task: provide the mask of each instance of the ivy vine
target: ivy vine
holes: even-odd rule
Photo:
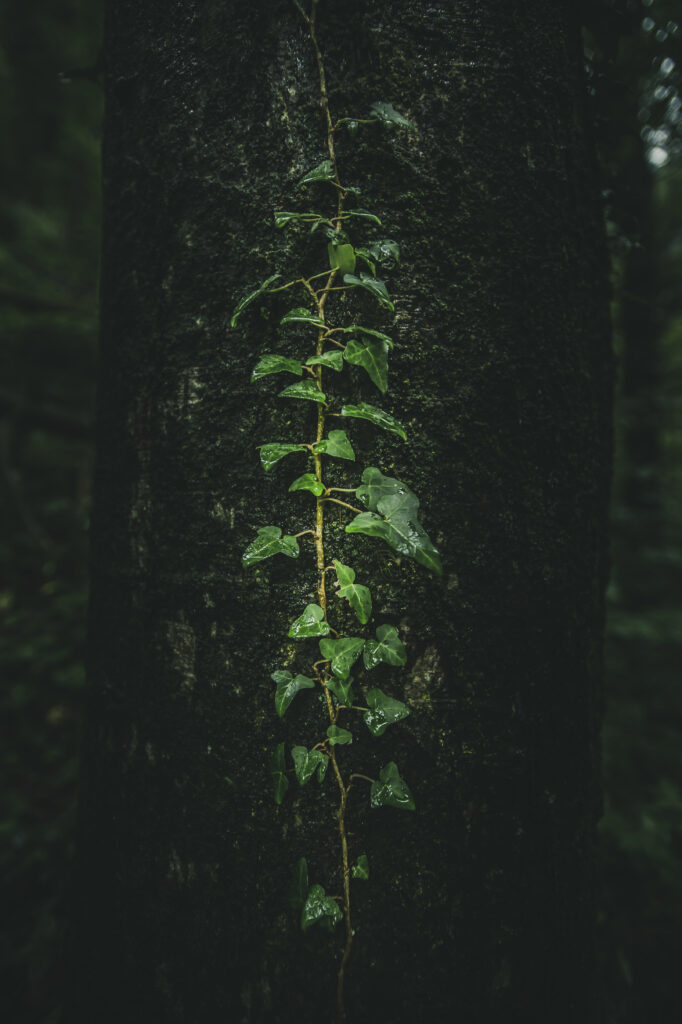
[[[381,663],[398,668],[407,664],[406,650],[395,625],[382,622],[367,636],[372,612],[372,595],[365,582],[356,582],[356,570],[333,557],[329,564],[325,544],[325,511],[330,503],[353,514],[344,531],[379,538],[399,554],[410,557],[433,573],[442,574],[441,557],[418,519],[419,500],[407,485],[374,467],[365,468],[360,483],[352,487],[329,486],[324,472],[327,459],[355,462],[355,453],[345,429],[328,429],[328,418],[364,419],[406,441],[404,424],[381,408],[366,402],[336,406],[324,389],[324,371],[342,372],[345,364],[361,367],[382,396],[388,389],[388,355],[395,345],[389,334],[358,323],[343,324],[329,319],[327,305],[334,292],[341,300],[350,289],[364,293],[390,314],[395,306],[377,269],[397,265],[400,254],[396,241],[382,238],[360,246],[350,237],[350,227],[382,226],[379,216],[355,205],[358,192],[340,180],[334,140],[341,129],[354,135],[363,125],[410,130],[412,124],[388,102],[374,102],[366,118],[344,117],[334,121],[330,110],[323,59],[316,33],[317,0],[312,0],[310,15],[294,0],[307,26],[316,56],[329,157],[303,175],[299,188],[326,183],[335,194],[337,208],[330,215],[314,210],[274,211],[275,228],[304,224],[326,245],[327,267],[318,273],[281,282],[282,274],[273,274],[238,302],[230,321],[234,328],[245,309],[263,296],[298,288],[308,304],[294,307],[280,319],[280,327],[308,325],[314,332],[315,350],[303,357],[264,353],[251,372],[252,382],[280,372],[300,378],[278,392],[281,398],[316,404],[316,434],[310,442],[289,440],[257,446],[266,473],[281,460],[304,452],[313,465],[289,485],[289,492],[307,491],[314,500],[314,524],[291,536],[275,525],[262,526],[243,554],[243,567],[249,567],[277,554],[298,558],[300,538],[312,537],[317,559],[317,603],[308,604],[288,628],[290,639],[318,642],[319,652],[306,676],[281,669],[273,673],[275,713],[282,718],[300,691],[321,689],[328,718],[326,732],[309,745],[295,745],[289,753],[298,785],[306,786],[315,775],[322,784],[330,765],[339,791],[338,820],[343,896],[330,896],[319,882],[310,885],[306,858],[296,864],[289,897],[304,931],[316,925],[332,930],[345,920],[345,944],[338,972],[336,1013],[339,1024],[344,1021],[344,980],[353,940],[351,917],[351,881],[368,882],[371,870],[366,853],[359,852],[351,864],[346,827],[347,802],[354,783],[368,782],[371,808],[390,807],[414,811],[414,799],[394,760],[382,767],[377,779],[344,768],[337,748],[350,745],[354,738],[347,719],[359,712],[370,734],[377,737],[410,714],[407,705],[376,687],[367,690],[364,704],[358,704],[352,672],[361,659],[368,673]],[[359,624],[358,635],[346,636],[329,624],[326,576],[335,574],[337,598],[347,601]],[[274,749],[269,766],[275,803],[281,804],[289,787],[287,758],[283,741]],[[353,495],[362,508],[335,495]]]

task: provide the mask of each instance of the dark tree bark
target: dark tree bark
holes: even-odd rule
[[[391,102],[415,121],[416,135],[374,131],[339,142],[339,164],[402,247],[403,262],[390,281],[397,303],[388,408],[410,425],[411,444],[403,446],[363,423],[350,428],[360,465],[376,465],[408,482],[422,499],[422,519],[445,558],[442,583],[374,542],[331,527],[329,549],[362,570],[380,613],[401,626],[410,659],[399,680],[412,717],[380,740],[353,744],[352,763],[360,771],[395,758],[414,792],[418,812],[367,811],[365,794],[352,794],[349,825],[353,850],[369,854],[373,879],[355,898],[356,939],[346,987],[349,1022],[371,1022],[596,1022],[592,959],[594,827],[599,813],[597,753],[611,378],[601,211],[584,105],[579,27],[560,0],[336,3],[322,2],[319,31],[335,114],[362,114],[375,99]],[[309,526],[309,505],[286,493],[292,463],[262,474],[254,444],[297,437],[310,415],[276,400],[277,383],[255,389],[248,377],[258,353],[288,349],[275,324],[291,303],[280,295],[266,321],[252,309],[235,330],[227,325],[236,300],[278,268],[321,265],[316,242],[272,227],[272,210],[297,203],[295,182],[326,154],[314,56],[300,17],[288,2],[110,1],[106,31],[107,91],[102,341],[93,558],[89,717],[81,825],[76,1022],[314,1022],[330,1020],[341,937],[300,932],[285,900],[293,864],[305,853],[314,879],[339,892],[335,799],[323,787],[294,792],[276,809],[264,766],[274,745],[311,736],[323,721],[313,699],[276,719],[269,676],[290,648],[285,631],[316,586],[313,551],[243,572],[239,557],[259,526],[274,523],[296,531]],[[336,471],[338,485],[358,480],[349,466]],[[355,397],[373,398],[356,375]]]

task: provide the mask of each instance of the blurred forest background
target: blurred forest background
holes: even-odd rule
[[[3,780],[0,818],[2,893],[6,922],[2,944],[2,1003],[12,1024],[56,1024],[59,1018],[84,695],[84,647],[87,604],[87,536],[96,360],[99,223],[99,148],[103,108],[100,66],[102,0],[4,0],[0,12],[0,333],[0,676],[0,702],[6,735],[0,753]],[[612,264],[614,343],[617,367],[611,585],[608,592],[606,707],[604,738],[605,815],[601,826],[602,862],[600,941],[605,1021],[609,1024],[672,1024],[680,1019],[677,975],[682,919],[682,405],[682,0],[596,0],[585,4],[585,60],[598,144]]]

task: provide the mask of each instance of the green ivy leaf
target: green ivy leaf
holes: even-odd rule
[[[330,745],[344,745],[352,743],[352,736],[349,731],[334,725],[330,725],[327,730],[327,735]]]
[[[287,635],[292,638],[314,638],[328,635],[330,631],[329,625],[324,619],[324,613],[322,608],[316,604],[309,604],[301,615],[292,624]]]
[[[361,333],[382,340],[388,345],[391,350],[395,347],[392,339],[384,333],[358,325],[352,325],[342,329],[343,333]]]
[[[300,444],[282,443],[272,443],[257,446],[260,452],[260,458],[264,469],[268,471],[281,459],[294,452],[306,450],[305,446]]]
[[[290,557],[297,558],[300,552],[297,538],[289,535],[282,536],[281,528],[273,526],[259,528],[257,536],[246,549],[242,557],[242,567],[248,567],[276,554],[280,553]]]
[[[379,101],[372,104],[370,110],[370,117],[377,120],[387,127],[394,126],[413,128],[413,124],[401,114],[389,103]]]
[[[342,598],[348,600],[359,621],[363,625],[367,623],[371,615],[372,607],[372,601],[370,591],[366,586],[355,584],[355,571],[351,568],[334,559],[334,564],[339,584],[337,595]]]
[[[322,327],[326,326],[324,321],[320,317],[309,310],[305,307],[296,307],[285,314],[280,321],[280,325],[291,323],[305,323],[317,327]]]
[[[366,210],[362,209],[348,210],[343,216],[346,217],[359,217],[368,219],[380,226],[381,226],[381,220],[377,216]]]
[[[369,880],[369,864],[367,855],[363,854],[359,856],[356,864],[351,869],[353,878],[360,880]]]
[[[386,476],[378,469],[374,467],[369,467],[364,470],[362,477],[362,483],[355,492],[356,497],[372,512],[376,512],[379,500],[388,495],[410,493],[409,488],[397,479]]]
[[[289,784],[288,780],[285,774],[285,765],[284,744],[283,742],[278,745],[271,758],[270,763],[270,772],[272,780],[275,803],[280,805],[288,788]]]
[[[392,262],[399,263],[400,259],[400,253],[398,244],[394,241],[390,239],[383,239],[370,244],[369,248],[369,252],[379,263]]]
[[[318,356],[313,356],[306,360],[306,365],[315,365],[319,364],[334,370],[338,372],[342,370],[343,366],[343,353],[339,350],[334,350],[325,352]]]
[[[232,315],[230,323],[231,327],[235,327],[238,319],[245,308],[249,305],[259,296],[268,290],[269,286],[276,280],[281,278],[282,274],[274,274],[268,278],[252,292],[240,300]]]
[[[318,221],[327,220],[320,215],[310,211],[305,212],[277,211],[274,214],[275,224],[277,228],[282,228],[292,221]]]
[[[352,678],[344,680],[331,678],[326,682],[326,686],[335,697],[339,703],[346,705],[350,707],[353,703],[354,697],[352,686]]]
[[[333,171],[331,161],[328,159],[323,161],[314,168],[307,172],[300,181],[298,188],[313,182],[326,182],[335,180]]]
[[[375,736],[382,736],[389,725],[396,723],[409,715],[410,711],[404,703],[388,696],[379,689],[371,689],[367,695],[367,702],[370,709],[364,713],[363,718],[370,732]]]
[[[382,393],[386,392],[388,384],[388,345],[382,340],[370,338],[365,338],[361,340],[351,339],[346,346],[343,352],[343,356],[347,363],[363,367],[372,381]]]
[[[303,380],[287,386],[278,393],[278,397],[310,400],[315,402],[324,403],[326,400],[326,394],[320,390],[315,382],[311,380]]]
[[[327,438],[320,441],[313,445],[313,451],[317,454],[323,454],[352,461],[355,461],[355,455],[351,445],[345,432],[341,430],[330,430]]]
[[[407,440],[406,432],[402,424],[394,417],[380,409],[362,401],[359,405],[344,405],[340,411],[340,415],[350,417],[364,419],[370,421],[383,429],[396,434],[405,441]],[[298,385],[292,385],[293,388]]]
[[[305,785],[317,770],[319,783],[323,781],[329,762],[329,757],[320,751],[313,749],[309,750],[303,746],[294,746],[291,751],[294,762],[297,779],[301,786]]]
[[[323,658],[330,660],[332,672],[342,680],[347,680],[352,666],[360,655],[364,646],[365,641],[361,638],[346,637],[332,640],[326,639],[320,640],[320,650]]]
[[[355,248],[356,257],[364,262],[369,269],[373,277],[376,277],[376,264],[372,257],[371,253],[367,250],[363,248]],[[347,271],[351,273],[354,271]]]
[[[391,300],[384,282],[378,278],[374,278],[362,272],[359,277],[349,274],[345,274],[343,278],[344,283],[352,286],[361,287],[369,292],[379,301],[379,303],[393,312],[395,308],[394,304]]]
[[[300,377],[302,373],[302,366],[297,360],[274,354],[267,354],[262,356],[260,360],[252,372],[250,380],[255,381],[267,375],[282,372],[288,372]]]
[[[356,266],[356,255],[353,246],[349,244],[335,244],[333,241],[328,244],[328,252],[330,268],[333,270],[338,270],[342,274],[353,274]]]
[[[325,489],[323,484],[311,473],[304,473],[292,482],[288,489],[290,492],[304,490],[312,492],[315,496],[319,497],[323,494]]]
[[[314,688],[315,684],[309,677],[299,674],[294,677],[289,672],[283,671],[279,671],[270,676],[277,685],[274,699],[276,712],[279,717],[283,717],[286,711],[299,691],[305,689]]]
[[[302,857],[298,861],[295,867],[288,895],[288,901],[293,910],[299,910],[303,907],[309,891],[308,872],[306,857]]]
[[[407,659],[405,647],[399,638],[396,626],[385,624],[377,628],[376,633],[377,641],[366,639],[363,655],[363,659],[366,669],[371,670],[380,663],[384,662],[394,667],[405,666]]]
[[[370,791],[370,804],[372,808],[383,806],[390,806],[407,810],[415,811],[415,804],[411,792],[400,775],[396,763],[392,761],[381,770],[379,778],[372,783]]]
[[[343,918],[343,914],[337,903],[333,898],[326,896],[324,887],[318,884],[310,887],[301,915],[301,926],[303,931],[307,931],[312,925],[319,923],[330,932]]]

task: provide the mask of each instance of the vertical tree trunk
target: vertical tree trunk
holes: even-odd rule
[[[319,32],[335,115],[364,114],[375,99],[391,102],[415,121],[416,135],[370,130],[339,144],[339,165],[402,248],[403,260],[391,283],[397,300],[388,408],[410,426],[406,447],[362,424],[350,430],[361,461],[397,475],[421,496],[423,521],[444,555],[442,583],[373,542],[332,529],[330,549],[359,566],[381,612],[400,625],[410,658],[400,680],[412,717],[375,745],[353,744],[353,767],[397,761],[417,800],[417,814],[369,809],[354,791],[349,810],[352,848],[370,855],[372,881],[357,895],[355,944],[346,986],[350,1023],[412,1024],[456,1018],[468,1022],[596,1022],[592,964],[594,826],[598,815],[597,743],[609,440],[610,375],[601,216],[584,116],[579,29],[560,0],[323,2]],[[295,744],[322,720],[313,700],[280,722],[273,713],[271,674],[289,648],[286,627],[315,592],[314,556],[272,560],[254,575],[242,571],[240,557],[258,527],[273,522],[295,531],[308,527],[309,507],[285,492],[292,475],[282,463],[265,478],[254,445],[293,438],[308,418],[248,382],[257,355],[276,349],[278,315],[294,303],[274,302],[270,319],[246,318],[231,330],[228,317],[238,298],[274,271],[314,257],[314,243],[272,227],[272,210],[298,204],[295,182],[326,155],[314,57],[300,17],[285,0],[229,4],[192,0],[110,0],[106,36],[108,65],[101,377],[93,557],[89,723],[80,850],[79,978],[74,1022],[315,1022],[331,1020],[340,936],[300,932],[285,899],[293,864],[306,854],[316,880],[339,893],[334,807],[324,787],[294,790],[279,809],[273,803],[265,764],[275,743]],[[338,483],[355,484],[353,466],[338,474]]]

